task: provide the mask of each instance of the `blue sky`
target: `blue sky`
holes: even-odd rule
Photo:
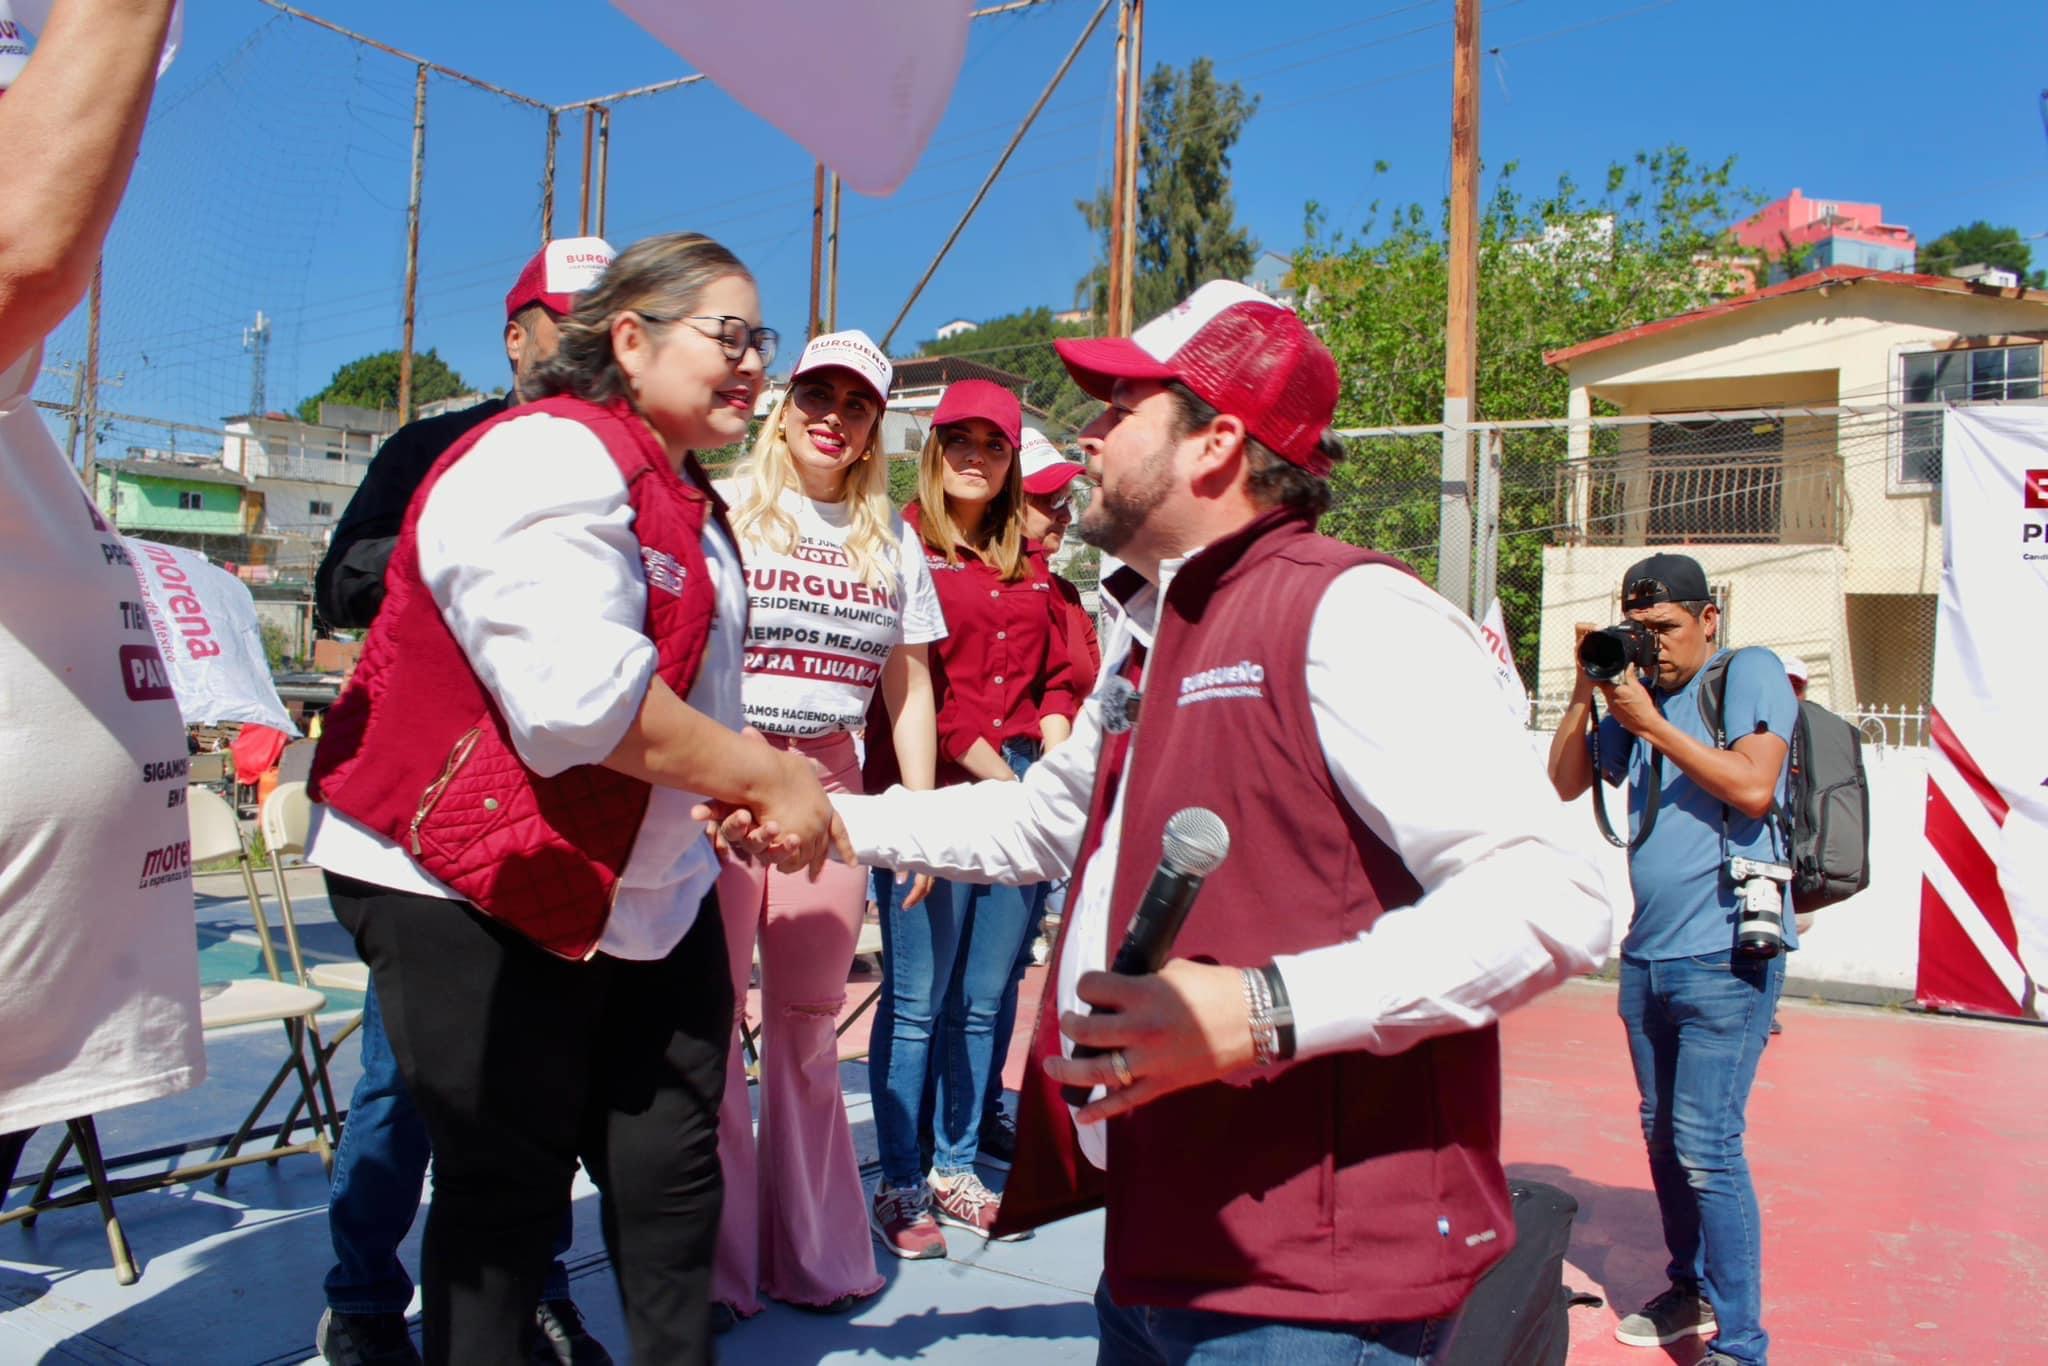
[[[2048,145],[2039,96],[2048,83],[2048,7],[2035,0],[1980,0],[1943,10],[1891,0],[1822,7],[1744,0],[1495,0],[1484,22],[1483,154],[1490,167],[1517,160],[1524,188],[1545,189],[1562,172],[1596,185],[1607,163],[1648,147],[1683,143],[1700,159],[1738,156],[1738,181],[1757,190],[1876,202],[1926,239],[1974,217],[2048,234]],[[185,50],[163,83],[136,179],[108,250],[103,373],[121,378],[103,405],[209,425],[248,406],[249,370],[240,332],[260,308],[274,319],[266,404],[289,407],[350,358],[399,343],[413,70],[246,0],[191,4]],[[1237,211],[1262,245],[1288,253],[1300,242],[1304,201],[1321,201],[1335,229],[1356,229],[1370,200],[1439,202],[1447,187],[1451,0],[1311,0],[1254,6],[1228,0],[1150,0],[1146,65],[1208,56],[1262,101],[1233,157]],[[757,271],[771,324],[799,338],[807,295],[811,161],[795,144],[706,84],[622,105],[613,117],[607,233],[619,246],[653,231],[699,228],[725,240]],[[502,294],[538,239],[541,117],[439,79],[431,81],[419,335],[479,386],[502,383]],[[1072,206],[1107,181],[1113,18],[1106,20],[894,342],[900,354],[952,317],[985,318],[1036,305],[1066,307],[1099,249]],[[890,200],[845,199],[840,320],[881,335],[1014,127],[1092,14],[1095,0],[1055,0],[1039,8],[976,23],[957,93],[918,173]],[[320,7],[354,29],[545,101],[580,99],[681,74],[685,66],[610,6],[593,0],[357,0]],[[557,231],[574,233],[580,123],[564,129]],[[83,346],[83,309],[51,340],[48,362],[72,360]],[[832,58],[797,37],[788,50],[787,81]],[[46,371],[41,397],[69,398],[69,381]]]

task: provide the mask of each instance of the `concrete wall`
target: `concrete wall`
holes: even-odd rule
[[[1713,589],[1728,588],[1724,641],[1733,647],[1760,645],[1801,657],[1809,666],[1809,697],[1838,710],[1872,697],[1855,678],[1846,596],[1842,589],[1844,552],[1837,546],[1689,545],[1682,549],[1701,562]],[[1626,569],[1652,551],[1644,546],[1545,547],[1537,690],[1540,697],[1563,698],[1572,690],[1575,665],[1575,622],[1611,625],[1620,618],[1619,592]]]

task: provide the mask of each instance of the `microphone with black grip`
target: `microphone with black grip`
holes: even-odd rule
[[[1160,861],[1108,970],[1120,975],[1135,976],[1157,972],[1169,958],[1175,940],[1207,876],[1219,866],[1229,852],[1230,834],[1221,818],[1203,807],[1189,807],[1176,812],[1165,825]],[[1061,1089],[1063,1098],[1072,1106],[1086,1105],[1092,1088],[1064,1084]],[[1101,1056],[1109,1050],[1076,1043],[1070,1055],[1077,1059]]]

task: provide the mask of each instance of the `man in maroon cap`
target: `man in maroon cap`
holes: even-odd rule
[[[614,255],[611,247],[599,237],[552,240],[529,260],[506,299],[504,345],[514,382],[506,396],[407,424],[386,439],[335,528],[330,547],[316,574],[315,595],[319,615],[332,628],[367,630],[383,600],[383,575],[412,496],[437,459],[471,430],[523,399],[522,386],[537,366],[556,353],[559,320],[572,309],[575,296],[597,280]]]
[[[373,987],[366,995],[360,1033],[362,1066],[335,1161],[328,1219],[337,1260],[324,1282],[328,1305],[316,1329],[316,1345],[330,1366],[413,1366],[421,1360],[404,1321],[414,1286],[397,1253],[417,1213],[430,1152],[426,1128],[402,1081]],[[506,299],[505,348],[514,383],[505,397],[405,425],[383,444],[341,518],[316,577],[316,607],[329,626],[368,629],[384,600],[384,575],[413,495],[440,457],[471,430],[522,400],[528,376],[557,350],[559,320],[572,310],[576,295],[598,279],[614,254],[601,238],[552,240],[529,261]],[[595,1366],[611,1358],[585,1329],[569,1291],[563,1257],[571,1243],[568,1210],[536,1313],[532,1355],[535,1362]]]
[[[1514,1222],[1499,1158],[1499,1014],[1600,961],[1610,941],[1609,900],[1499,695],[1498,679],[1473,623],[1395,560],[1317,534],[1339,445],[1327,433],[1340,387],[1334,361],[1295,314],[1245,286],[1217,281],[1130,338],[1056,343],[1075,380],[1110,407],[1082,433],[1098,488],[1076,529],[1126,565],[1105,586],[1120,602],[1097,683],[1068,740],[1016,782],[835,799],[863,863],[1008,884],[1074,876],[1023,1092],[1017,1153],[997,1228],[1009,1233],[1106,1203],[1105,1270],[1096,1296],[1103,1362],[1421,1361],[1439,1349],[1468,1290],[1513,1244]],[[1222,817],[1234,851],[1210,875],[1162,972],[1129,978],[1104,972],[1151,878],[1169,817],[1194,806]],[[1061,1083],[1091,1095],[1078,1110],[1063,1102]]]

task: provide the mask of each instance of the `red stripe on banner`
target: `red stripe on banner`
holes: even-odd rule
[[[1930,709],[1931,733],[1936,743],[2002,827],[2010,810],[2007,803],[1970,754],[1938,709]]]
[[[2019,1018],[2023,1013],[1929,881],[1923,879],[1915,996],[1921,1006],[1958,1008]]]
[[[1996,864],[1991,854],[1982,847],[1939,786],[1930,781],[1925,834],[1935,854],[1941,858],[2002,943],[2018,958],[2018,939],[2014,921],[1999,880]]]

